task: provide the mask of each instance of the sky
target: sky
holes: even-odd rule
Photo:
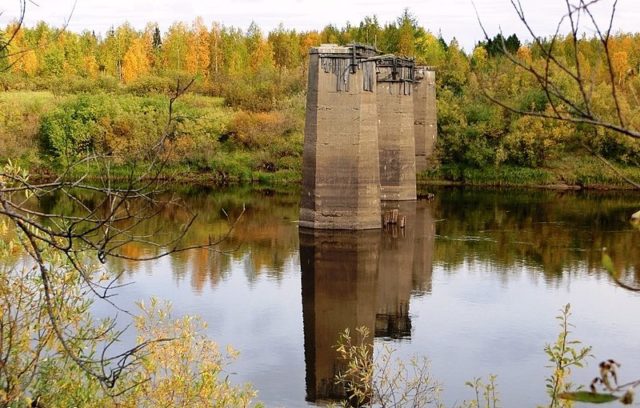
[[[448,42],[454,37],[468,52],[483,36],[473,4],[490,36],[501,31],[505,34],[516,33],[522,40],[528,37],[509,0],[370,0],[213,0],[206,1],[188,0],[78,0],[74,10],[74,0],[39,0],[34,3],[28,3],[26,22],[29,27],[42,20],[57,27],[63,25],[73,10],[69,24],[69,30],[80,32],[86,29],[104,34],[112,25],[128,22],[140,30],[149,22],[157,22],[164,32],[175,21],[191,22],[199,15],[208,23],[215,22],[246,29],[253,20],[266,32],[275,28],[281,23],[287,28],[302,30],[321,29],[329,23],[342,27],[347,21],[357,25],[365,16],[376,15],[381,23],[394,21],[406,7],[417,19],[420,24],[435,34],[441,33]],[[566,11],[565,0],[520,0],[531,24],[540,35],[548,35],[554,32],[560,18]],[[623,31],[637,32],[640,19],[640,0],[619,0],[614,27]],[[4,26],[17,15],[19,0],[5,0],[0,3],[0,26]],[[594,11],[602,25],[606,25],[613,0],[603,0]]]

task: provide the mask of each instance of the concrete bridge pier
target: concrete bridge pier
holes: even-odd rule
[[[303,188],[301,201],[300,226],[319,229],[369,229],[380,228],[380,176],[378,162],[378,139],[376,99],[375,62],[364,60],[376,54],[373,48],[355,45],[348,47],[326,45],[311,49],[310,53],[303,162]]]
[[[395,57],[378,60],[377,89],[378,130],[381,200],[416,200],[416,152],[414,130],[414,108],[413,83],[414,65],[413,61]]]
[[[437,137],[436,85],[435,80],[435,72],[432,68],[425,66],[417,66],[415,69],[415,80],[413,90],[414,109],[415,153],[416,171],[421,172],[433,166],[435,159],[433,154]]]

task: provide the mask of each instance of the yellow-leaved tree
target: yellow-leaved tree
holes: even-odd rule
[[[185,60],[187,73],[188,72],[193,75],[197,75],[199,74],[208,77],[208,68],[210,64],[210,58],[209,39],[210,35],[201,17],[198,17],[194,22],[191,30],[187,36],[187,42],[188,46]]]
[[[145,37],[133,39],[131,44],[124,56],[122,66],[122,71],[123,81],[126,83],[130,83],[142,76],[147,75],[150,71],[151,64],[150,63],[150,57],[148,53],[149,48],[145,42]]]
[[[19,26],[13,24],[7,27],[7,32],[12,33],[15,31],[15,35],[11,43],[8,48],[9,64],[14,72],[18,72],[30,77],[34,77],[38,70],[38,59],[34,50],[28,44],[25,39],[24,33]]]

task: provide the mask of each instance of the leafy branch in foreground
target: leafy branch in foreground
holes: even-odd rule
[[[343,405],[348,406],[405,407],[444,407],[439,400],[440,386],[432,377],[429,370],[429,363],[427,359],[414,357],[407,364],[398,358],[393,357],[394,350],[386,345],[375,359],[373,344],[367,340],[370,336],[369,330],[365,327],[358,327],[355,340],[348,329],[340,334],[336,348],[339,357],[344,365],[344,369],[336,376],[336,383],[344,388],[348,399]]]
[[[498,408],[500,400],[497,390],[497,375],[489,375],[488,383],[484,383],[481,378],[475,378],[471,381],[466,382],[465,385],[473,389],[475,393],[475,399],[470,401],[465,401],[462,406],[462,408]]]
[[[546,345],[545,351],[551,363],[553,371],[551,375],[546,381],[546,386],[550,399],[549,408],[563,408],[571,406],[566,399],[559,398],[564,393],[568,392],[574,387],[568,380],[571,374],[572,367],[583,367],[585,359],[590,357],[591,347],[581,347],[581,342],[577,340],[572,340],[568,337],[571,333],[570,329],[574,326],[568,322],[571,315],[570,308],[570,304],[566,304],[560,311],[560,314],[555,318],[559,321],[560,331],[555,343]]]
[[[599,375],[593,379],[590,385],[590,391],[566,392],[560,394],[559,398],[571,401],[575,401],[589,403],[605,403],[618,401],[626,405],[633,404],[636,387],[640,386],[640,379],[622,384],[618,383],[618,371],[621,365],[612,359],[599,363]],[[605,253],[603,253],[602,260],[602,264],[617,285],[627,290],[635,292],[640,292],[640,287],[630,285],[624,282],[619,271],[615,268],[612,259]],[[601,391],[597,391],[599,387]]]
[[[633,404],[636,387],[640,386],[640,380],[637,380],[622,384],[618,384],[618,370],[621,365],[614,360],[610,359],[599,363],[599,376],[594,378],[590,385],[590,391],[566,392],[559,395],[560,398],[571,401],[575,401],[589,403],[605,403],[617,401],[625,405]],[[597,391],[600,386],[601,392]]]
[[[83,358],[81,366],[68,354],[57,336],[48,314],[39,270],[29,258],[25,256],[19,242],[21,232],[11,233],[7,219],[0,219],[0,331],[0,407],[50,406],[106,407],[187,406],[200,407],[223,406],[246,407],[256,393],[246,385],[235,386],[230,383],[226,367],[238,354],[233,350],[221,351],[216,344],[205,336],[206,325],[201,319],[190,317],[172,318],[169,306],[153,299],[148,303],[138,303],[139,311],[134,320],[137,337],[134,348],[123,352],[128,357],[123,367],[118,359],[106,357],[102,346],[120,341],[120,331],[115,329],[115,319],[110,318],[94,322],[91,316],[92,297],[79,272],[57,252],[49,248],[43,248],[42,257],[50,269],[50,282],[55,303],[56,323],[63,331],[67,345],[77,351]],[[103,364],[114,370],[120,369],[114,388],[108,388],[89,372],[100,372]],[[101,281],[99,268],[87,269],[97,281]]]
[[[547,381],[547,386],[551,401],[548,408],[557,408],[572,407],[572,402],[597,403],[606,403],[616,401],[626,404],[633,404],[635,388],[640,385],[640,380],[630,382],[623,384],[618,384],[618,371],[620,364],[611,359],[599,363],[599,375],[591,382],[589,391],[579,389],[575,391],[571,390],[572,384],[566,381],[570,374],[572,367],[583,367],[583,361],[590,356],[591,347],[583,347],[576,349],[581,343],[575,340],[568,340],[571,324],[567,322],[570,316],[570,305],[568,304],[561,310],[561,314],[557,318],[560,322],[561,331],[555,344],[546,346],[545,351],[554,365],[555,370],[552,375]],[[599,385],[603,392],[598,391]]]

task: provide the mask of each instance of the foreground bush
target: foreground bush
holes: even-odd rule
[[[0,219],[0,233],[3,239],[0,243],[0,343],[2,354],[0,369],[0,407],[44,406],[49,407],[148,407],[171,406],[208,407],[247,407],[256,394],[249,385],[233,385],[223,370],[238,354],[232,349],[220,350],[217,344],[204,335],[205,325],[201,319],[190,317],[172,319],[169,306],[153,299],[149,304],[139,303],[139,312],[134,320],[137,333],[136,345],[148,345],[132,355],[112,387],[107,387],[90,374],[101,368],[100,354],[103,348],[118,340],[119,332],[109,330],[113,322],[110,318],[96,323],[90,313],[92,294],[77,269],[53,251],[42,251],[48,265],[53,305],[47,305],[38,269],[32,268],[17,240],[21,237],[11,234],[5,221]],[[82,358],[82,362],[74,361],[66,350],[68,346],[92,358]],[[84,271],[98,275],[105,272],[96,266]],[[66,339],[66,345],[59,340],[55,330],[62,330]],[[117,361],[107,362],[109,369],[114,369]],[[103,281],[110,279],[106,274]]]

